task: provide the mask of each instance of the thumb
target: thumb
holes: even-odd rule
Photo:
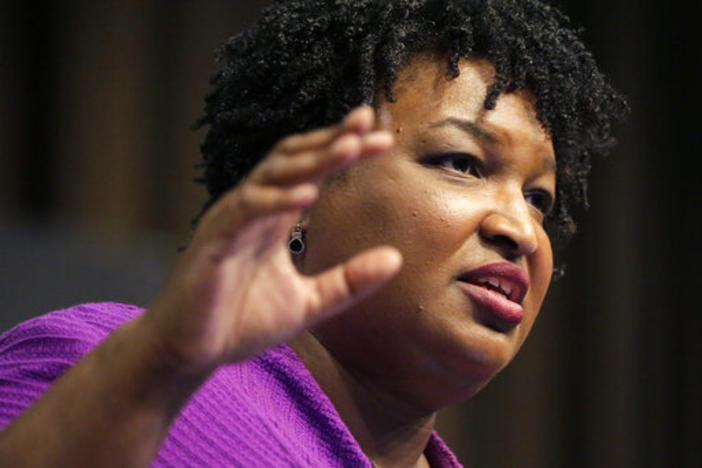
[[[402,265],[402,257],[399,251],[392,247],[377,247],[363,252],[353,257],[346,262],[336,266],[314,277],[308,279],[311,283],[311,293],[307,306],[306,327],[342,311],[350,307],[375,291],[398,273]]]

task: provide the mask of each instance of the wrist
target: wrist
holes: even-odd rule
[[[118,333],[125,336],[125,340],[116,339],[116,348],[110,353],[123,353],[136,363],[140,369],[138,373],[144,376],[138,380],[148,383],[147,388],[155,390],[159,398],[163,397],[164,391],[178,400],[184,391],[188,396],[207,380],[216,367],[193,366],[185,362],[181,354],[165,339],[156,322],[148,311],[121,327]]]

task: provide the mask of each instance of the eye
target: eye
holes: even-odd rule
[[[540,211],[544,216],[548,215],[553,207],[554,202],[553,197],[550,193],[544,190],[535,190],[527,192],[524,196],[526,201]]]
[[[457,172],[479,178],[483,177],[482,170],[482,162],[476,157],[467,153],[451,153],[432,156],[426,159],[425,164],[441,167],[453,172]]]

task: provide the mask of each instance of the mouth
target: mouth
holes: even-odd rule
[[[523,317],[522,303],[529,287],[529,280],[524,270],[508,262],[499,262],[489,264],[459,275],[457,279],[462,290],[477,303],[481,310],[489,314],[486,318],[490,326],[504,332],[508,331],[522,321]]]

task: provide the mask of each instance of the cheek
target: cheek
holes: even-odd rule
[[[536,306],[540,307],[544,299],[551,282],[553,271],[553,256],[552,247],[548,236],[543,229],[539,228],[539,235],[538,250],[529,261],[529,267],[532,272],[533,270],[532,279],[534,283],[534,300],[537,301]]]
[[[522,342],[529,333],[533,324],[537,317],[551,283],[553,268],[553,255],[550,240],[542,229],[539,236],[539,247],[536,253],[529,258],[528,264],[530,275],[530,289],[524,303],[525,309],[525,321],[522,334]]]
[[[431,276],[442,275],[442,264],[465,244],[467,238],[475,232],[479,210],[476,202],[465,194],[438,188],[435,178],[410,163],[383,164],[381,159],[375,164],[366,164],[351,171],[325,188],[319,201],[311,210],[304,272],[311,274],[321,271],[365,249],[380,245],[392,245],[401,251],[405,260],[399,280],[403,283],[412,279],[430,280]]]
[[[435,266],[461,248],[475,231],[480,212],[479,201],[469,199],[465,193],[455,193],[437,188],[434,179],[418,171],[409,170],[410,174],[399,174],[395,177],[389,176],[381,186],[364,186],[355,204],[355,210],[363,221],[360,237],[366,237],[366,246],[386,243],[397,247],[405,257],[405,270],[414,267],[421,267],[421,263],[430,263]],[[413,182],[411,184],[398,182],[401,180]]]

